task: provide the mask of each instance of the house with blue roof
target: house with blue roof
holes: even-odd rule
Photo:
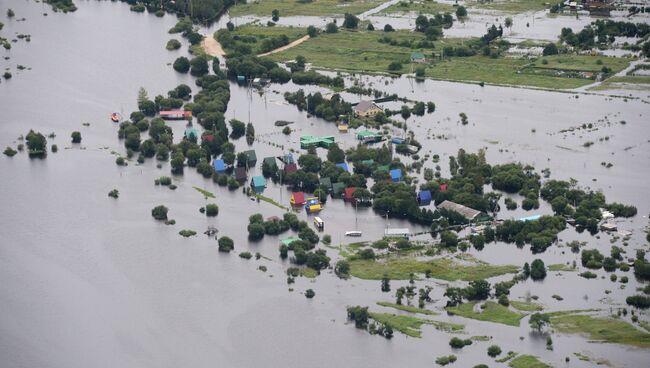
[[[343,169],[347,172],[349,171],[349,167],[348,167],[347,163],[343,162],[341,163],[337,163],[336,166],[341,168]]]
[[[226,169],[226,166],[224,160],[220,159],[217,159],[213,161],[213,166],[214,170],[218,173],[224,173]]]
[[[394,169],[390,170],[390,176],[392,181],[394,182],[398,182],[400,181],[402,177],[402,173],[401,169]]]

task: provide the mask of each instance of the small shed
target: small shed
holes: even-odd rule
[[[243,152],[246,155],[247,159],[247,165],[249,168],[255,166],[257,162],[257,158],[255,150],[248,150]]]
[[[344,200],[350,202],[354,201],[354,199],[353,195],[357,188],[355,187],[348,187],[344,189]]]
[[[341,163],[337,163],[336,166],[341,168],[347,172],[349,171],[349,167],[348,167],[347,163],[343,162]]]
[[[398,145],[404,143],[406,140],[404,138],[398,137],[393,137],[391,140],[392,143]]]
[[[226,168],[224,160],[220,159],[217,159],[213,161],[213,166],[214,170],[218,173],[221,173],[225,172]]]
[[[340,198],[344,195],[343,194],[345,188],[345,184],[343,183],[338,182],[332,184],[332,193],[331,193],[333,198]]]
[[[276,158],[274,157],[267,157],[263,159],[263,165],[265,165],[271,168],[275,167],[277,170],[277,165]]]
[[[245,167],[236,167],[234,171],[234,176],[236,180],[240,183],[240,185],[246,182],[247,178],[247,174],[246,169]]]
[[[391,180],[394,182],[398,182],[400,181],[402,177],[402,173],[401,169],[391,169],[390,172]]]
[[[185,129],[184,136],[187,139],[195,140],[198,140],[199,135],[197,130],[195,128],[191,127],[188,127]]]
[[[420,206],[429,205],[432,199],[431,191],[427,190],[423,190],[425,191],[420,191],[417,195],[417,201]]]
[[[290,237],[280,241],[281,245],[284,245],[288,247],[291,246],[292,243],[296,241],[303,240],[297,236],[292,236]]]
[[[329,193],[332,189],[332,185],[331,180],[329,177],[324,177],[326,178],[320,178],[319,183],[320,186],[323,187],[327,188],[327,190]]]
[[[425,55],[423,53],[419,52],[412,52],[410,58],[411,62],[418,63],[425,63],[426,61]]]
[[[359,132],[358,132],[356,136],[358,140],[363,142],[364,143],[371,143],[378,142],[382,140],[382,136],[380,133],[374,132],[368,130],[364,130]]]
[[[474,219],[479,216],[481,212],[479,211],[451,201],[445,200],[436,207],[440,209],[444,209],[457,212],[470,221]]]
[[[254,192],[258,193],[262,193],[264,190],[266,186],[266,181],[264,177],[262,176],[253,176],[250,184]]]
[[[305,204],[306,200],[305,199],[305,193],[303,192],[293,192],[291,196],[290,201],[291,205],[301,205]]]
[[[286,164],[284,168],[284,173],[287,174],[293,173],[297,171],[298,170],[297,165],[296,163],[288,163],[290,164]]]

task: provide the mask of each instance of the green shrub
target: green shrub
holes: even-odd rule
[[[234,243],[232,239],[226,236],[225,236],[218,239],[218,248],[219,252],[224,252],[228,253],[234,249]]]
[[[157,220],[167,220],[168,208],[163,205],[159,205],[159,206],[154,207],[151,212],[152,216],[153,217]]]
[[[214,217],[218,215],[219,211],[219,209],[218,205],[214,204],[208,204],[205,206],[205,210],[206,216],[210,217]]]

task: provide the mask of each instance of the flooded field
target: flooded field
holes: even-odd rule
[[[78,1],[74,14],[52,13],[48,6],[30,1],[15,1],[11,5],[22,22],[4,22],[3,35],[31,33],[31,42],[19,41],[1,55],[0,67],[12,69],[13,78],[0,83],[0,147],[16,146],[17,138],[32,129],[57,136],[47,140],[60,148],[45,159],[29,159],[26,153],[0,158],[0,280],[0,355],[3,367],[117,367],[215,367],[299,367],[434,366],[436,357],[453,353],[460,359],[454,366],[471,367],[480,363],[504,367],[487,356],[486,347],[496,344],[504,350],[536,356],[555,367],[591,367],[601,358],[614,367],[645,367],[650,359],[650,350],[619,344],[590,343],[587,336],[553,333],[553,350],[546,349],[545,337],[531,332],[526,315],[518,328],[445,314],[445,286],[466,284],[432,279],[417,280],[418,287],[432,286],[430,309],[440,313],[434,320],[466,325],[460,337],[490,336],[461,350],[449,348],[450,334],[425,324],[420,339],[398,333],[390,340],[368,334],[346,321],[346,305],[364,305],[375,311],[402,313],[376,304],[380,301],[394,302],[393,293],[381,293],[379,280],[339,279],[330,268],[316,278],[297,277],[294,285],[287,285],[285,272],[290,263],[278,257],[278,244],[288,233],[249,242],[246,227],[249,215],[282,216],[283,210],[268,203],[251,201],[240,190],[229,191],[187,168],[183,176],[174,176],[175,191],[154,184],[154,179],[170,173],[169,161],[156,168],[155,160],[118,167],[113,152],[126,153],[109,113],[136,111],[137,90],[143,86],[153,97],[184,83],[196,90],[193,77],[174,72],[170,64],[188,49],[164,50],[175,17],[132,13],[126,4],[101,1]],[[366,85],[416,101],[434,101],[436,112],[408,119],[408,125],[423,146],[421,154],[439,154],[443,177],[449,175],[449,159],[462,148],[471,153],[485,148],[489,164],[519,162],[550,171],[550,179],[576,179],[581,185],[603,192],[609,201],[635,205],[639,215],[616,221],[619,229],[632,232],[624,249],[626,258],[633,258],[637,249],[649,250],[644,230],[648,226],[650,165],[650,93],[626,90],[624,95],[565,93],[434,81],[416,82],[406,77],[362,76]],[[255,124],[258,163],[265,157],[300,151],[300,135],[333,135],[343,149],[356,146],[355,132],[340,134],[335,124],[309,115],[284,101],[283,93],[297,90],[331,92],[323,87],[272,84],[261,93],[231,82],[227,117]],[[547,311],[597,309],[606,317],[627,306],[624,299],[645,285],[628,272],[628,284],[609,281],[609,274],[599,269],[595,280],[578,277],[579,271],[549,271],[544,282],[520,281],[510,290],[510,300],[535,299]],[[413,232],[428,231],[428,227],[378,215],[371,210],[330,198],[320,216],[334,246],[325,248],[334,265],[346,243],[345,231],[364,230],[360,241],[381,239],[386,227],[405,227]],[[576,239],[609,255],[612,236],[601,231],[596,237],[567,226],[558,244],[535,256],[528,248],[497,242],[466,252],[480,261],[517,267],[540,257],[547,265],[580,262],[580,256],[562,244]],[[549,39],[560,31],[554,17],[541,19],[527,31],[523,18],[514,18],[513,37]],[[201,234],[210,225],[235,241],[235,253],[218,253],[216,241]],[[479,36],[487,19],[452,27],[451,36]],[[151,208],[161,203],[167,206],[177,225],[169,227],[150,218]],[[264,195],[288,206],[290,190],[269,181]],[[553,213],[547,202],[535,211],[500,211],[501,219]],[[212,219],[198,211],[209,201],[219,204],[220,215]],[[279,24],[320,25],[315,19],[282,18]],[[274,123],[278,120],[292,121],[292,134],[286,137]],[[184,122],[169,122],[177,142],[185,129]],[[236,256],[241,251],[259,252],[266,258],[246,260]],[[84,136],[81,145],[71,145],[69,135],[77,129]],[[185,239],[177,235],[180,229],[195,229],[199,235]],[[224,19],[200,32],[207,35],[226,24]],[[208,201],[193,187],[203,188],[217,197]],[[237,151],[250,149],[243,138],[234,141]],[[359,96],[345,92],[340,95],[349,102],[359,102]],[[116,202],[105,195],[114,187],[121,192]],[[591,20],[582,18],[571,23],[576,30]],[[591,122],[595,129],[565,131]],[[393,290],[409,284],[407,280],[390,282]],[[305,299],[304,291],[311,288],[317,293],[315,299]],[[650,321],[647,311],[636,311],[639,320]],[[489,279],[493,283],[510,279],[512,274]],[[459,113],[465,112],[470,124],[460,124]],[[344,75],[348,87],[358,76]],[[298,217],[311,223],[311,217],[300,211]],[[369,15],[373,22],[384,23],[384,19]],[[259,165],[248,176],[262,174]],[[578,359],[577,353],[590,357],[592,361]],[[413,159],[398,155],[407,165]],[[18,63],[28,68],[16,73]],[[428,159],[425,168],[437,165]],[[415,239],[430,240],[429,234]],[[620,318],[631,322],[631,314]]]

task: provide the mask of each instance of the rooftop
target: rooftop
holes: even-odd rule
[[[481,212],[477,210],[446,200],[445,200],[436,207],[457,212],[464,216],[466,219],[471,220],[477,217]]]

